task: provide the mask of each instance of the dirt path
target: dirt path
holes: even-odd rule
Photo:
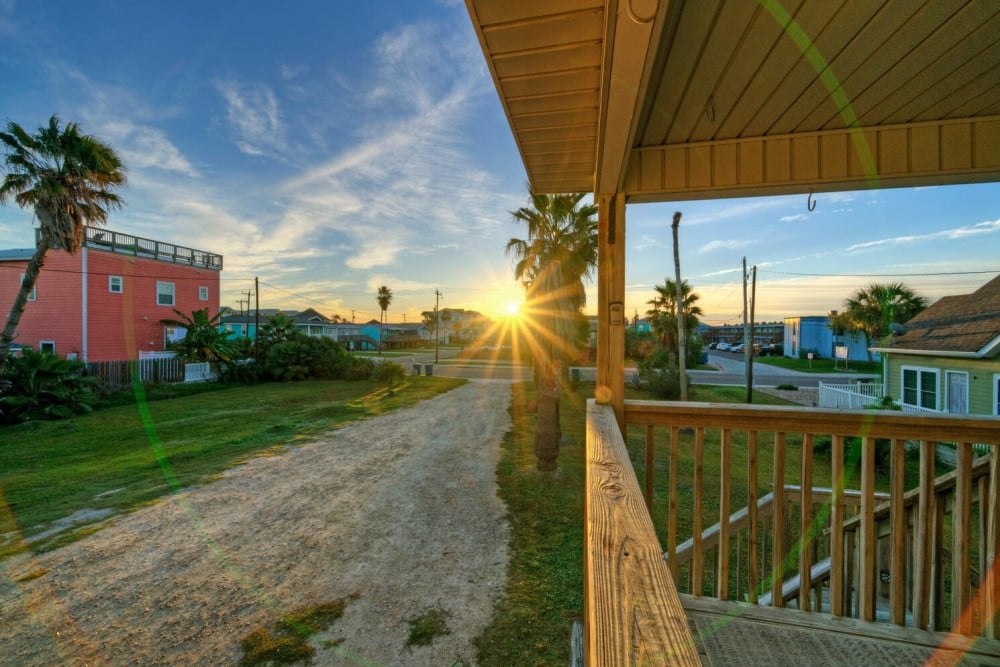
[[[505,580],[508,533],[504,507],[496,496],[495,471],[500,443],[509,426],[510,385],[503,383],[471,383],[402,411],[347,426],[279,456],[257,459],[226,472],[219,480],[118,519],[95,535],[35,559],[0,564],[0,665],[99,664],[232,664],[240,660],[239,638],[295,608],[357,595],[327,632],[316,636],[316,665],[433,665],[474,664],[472,641],[486,624]],[[437,636],[431,645],[407,648],[408,619],[438,608],[446,612],[449,634]],[[42,570],[48,573],[32,580],[25,576]]]

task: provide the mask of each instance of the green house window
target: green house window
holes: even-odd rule
[[[937,371],[931,369],[909,368],[904,368],[902,372],[902,402],[907,405],[932,410],[938,410],[937,394],[938,376]]]

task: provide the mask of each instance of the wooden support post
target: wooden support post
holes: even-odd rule
[[[597,382],[595,397],[598,403],[611,405],[620,427],[624,425],[624,345],[625,319],[624,310],[625,288],[625,195],[621,193],[598,196],[598,281]]]

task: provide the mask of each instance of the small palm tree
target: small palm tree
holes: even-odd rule
[[[61,127],[58,117],[52,115],[47,126],[39,128],[36,134],[30,134],[15,122],[8,122],[5,132],[0,132],[5,176],[0,188],[0,205],[11,199],[22,208],[32,208],[41,228],[35,251],[26,268],[24,278],[0,337],[0,359],[5,359],[31,292],[42,269],[47,251],[55,247],[73,255],[83,244],[85,225],[105,224],[110,210],[121,207],[123,201],[114,191],[126,182],[124,165],[111,147],[98,138],[80,133],[79,127],[74,122]]]
[[[845,300],[846,318],[837,318],[835,324],[853,331],[862,331],[866,334],[869,345],[876,344],[889,333],[891,323],[905,323],[927,307],[928,303],[926,298],[917,294],[902,283],[880,284],[875,283],[866,288],[860,290],[852,297]],[[869,348],[869,362],[872,355]]]
[[[182,357],[193,362],[226,362],[234,358],[236,349],[229,339],[229,333],[219,329],[219,321],[222,315],[221,311],[210,318],[208,308],[193,311],[190,317],[174,308],[177,319],[163,319],[161,323],[185,328],[186,332],[184,338],[171,344],[171,348],[177,350]]]
[[[650,319],[650,325],[659,338],[661,346],[670,351],[677,352],[678,348],[678,335],[676,312],[676,282],[666,277],[663,285],[653,285],[657,295],[651,300],[646,303],[653,307],[646,312]],[[696,332],[700,317],[703,313],[700,307],[696,303],[699,299],[699,295],[693,291],[687,280],[681,280],[681,288],[684,324],[687,339],[690,340]]]
[[[392,300],[393,296],[391,289],[387,285],[382,285],[377,289],[376,299],[381,311],[379,346],[379,353],[381,355],[384,336],[383,333],[387,310]]]
[[[586,329],[581,310],[585,304],[584,280],[589,278],[597,259],[597,205],[579,205],[585,194],[531,196],[531,207],[523,207],[511,213],[515,221],[525,223],[529,231],[526,239],[511,238],[506,245],[506,254],[515,260],[514,276],[525,286],[528,323],[533,329],[532,344],[538,389],[538,417],[535,436],[536,467],[540,470],[553,470],[557,468],[561,428],[559,422],[559,375],[564,364],[576,356],[580,331]]]

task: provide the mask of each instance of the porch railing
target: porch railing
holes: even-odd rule
[[[862,409],[880,406],[884,393],[883,384],[877,383],[832,384],[819,382],[819,406],[823,408],[852,409]]]
[[[781,407],[625,401],[625,423],[633,427],[632,457],[608,407],[591,404],[588,410],[588,456],[586,606],[588,655],[600,664],[617,664],[607,657],[625,655],[650,641],[655,656],[669,650],[686,657],[689,645],[677,600],[678,588],[692,594],[757,603],[765,593],[776,607],[788,600],[802,611],[819,611],[871,621],[884,614],[890,624],[1000,638],[1000,474],[997,451],[1000,444],[1000,419],[866,410],[850,411]],[[933,450],[937,442],[958,442],[957,469],[941,478],[936,475]],[[987,443],[992,453],[974,463],[972,443]],[[908,463],[904,443],[915,442],[919,459]],[[652,553],[663,543],[668,557],[658,565]],[[640,491],[632,462],[645,480]],[[877,476],[876,454],[887,473]]]

